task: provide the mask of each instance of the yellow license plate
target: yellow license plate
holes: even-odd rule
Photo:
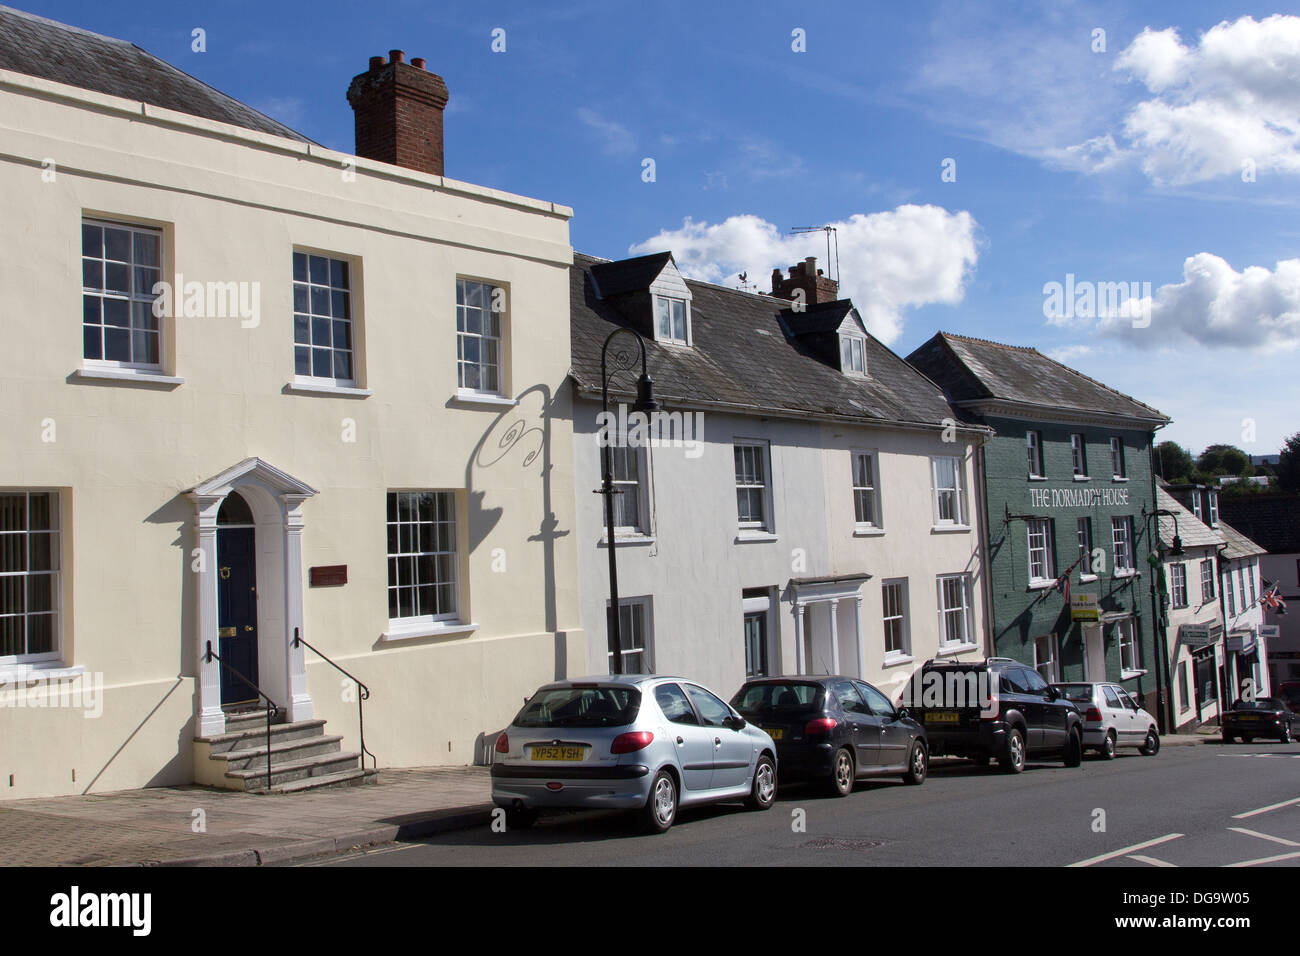
[[[1242,721],[1256,721],[1260,718],[1256,717],[1258,716],[1248,715],[1237,716],[1237,720]]]
[[[764,732],[768,734],[771,739],[776,740],[781,740],[784,736],[784,730],[775,728],[763,728]]]
[[[531,751],[531,760],[536,761],[582,761],[586,749],[581,746],[534,746]]]
[[[959,714],[954,711],[935,711],[926,713],[925,718],[925,723],[954,723],[959,721]]]

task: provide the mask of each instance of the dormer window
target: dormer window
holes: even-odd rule
[[[841,357],[841,370],[847,374],[866,375],[865,341],[862,337],[855,335],[841,335],[840,339]]]
[[[689,345],[689,305],[685,299],[659,295],[655,295],[656,340]]]

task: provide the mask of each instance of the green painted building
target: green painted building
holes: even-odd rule
[[[908,361],[942,387],[960,418],[991,427],[995,433],[977,453],[978,497],[984,520],[986,639],[988,655],[1013,658],[1036,668],[1048,679],[1122,682],[1153,713],[1160,713],[1160,688],[1168,685],[1157,643],[1164,638],[1153,627],[1152,569],[1147,557],[1156,549],[1155,488],[1151,468],[1154,431],[1170,420],[1159,412],[1033,350],[940,332],[908,357]]]

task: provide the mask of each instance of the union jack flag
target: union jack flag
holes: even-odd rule
[[[1269,609],[1279,614],[1286,614],[1286,605],[1284,600],[1280,595],[1278,585],[1275,583],[1265,591],[1261,601]]]

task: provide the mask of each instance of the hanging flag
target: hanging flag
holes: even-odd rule
[[[1286,605],[1284,600],[1279,593],[1279,588],[1277,584],[1273,584],[1269,589],[1265,591],[1262,601],[1269,609],[1279,614],[1286,614]]]

